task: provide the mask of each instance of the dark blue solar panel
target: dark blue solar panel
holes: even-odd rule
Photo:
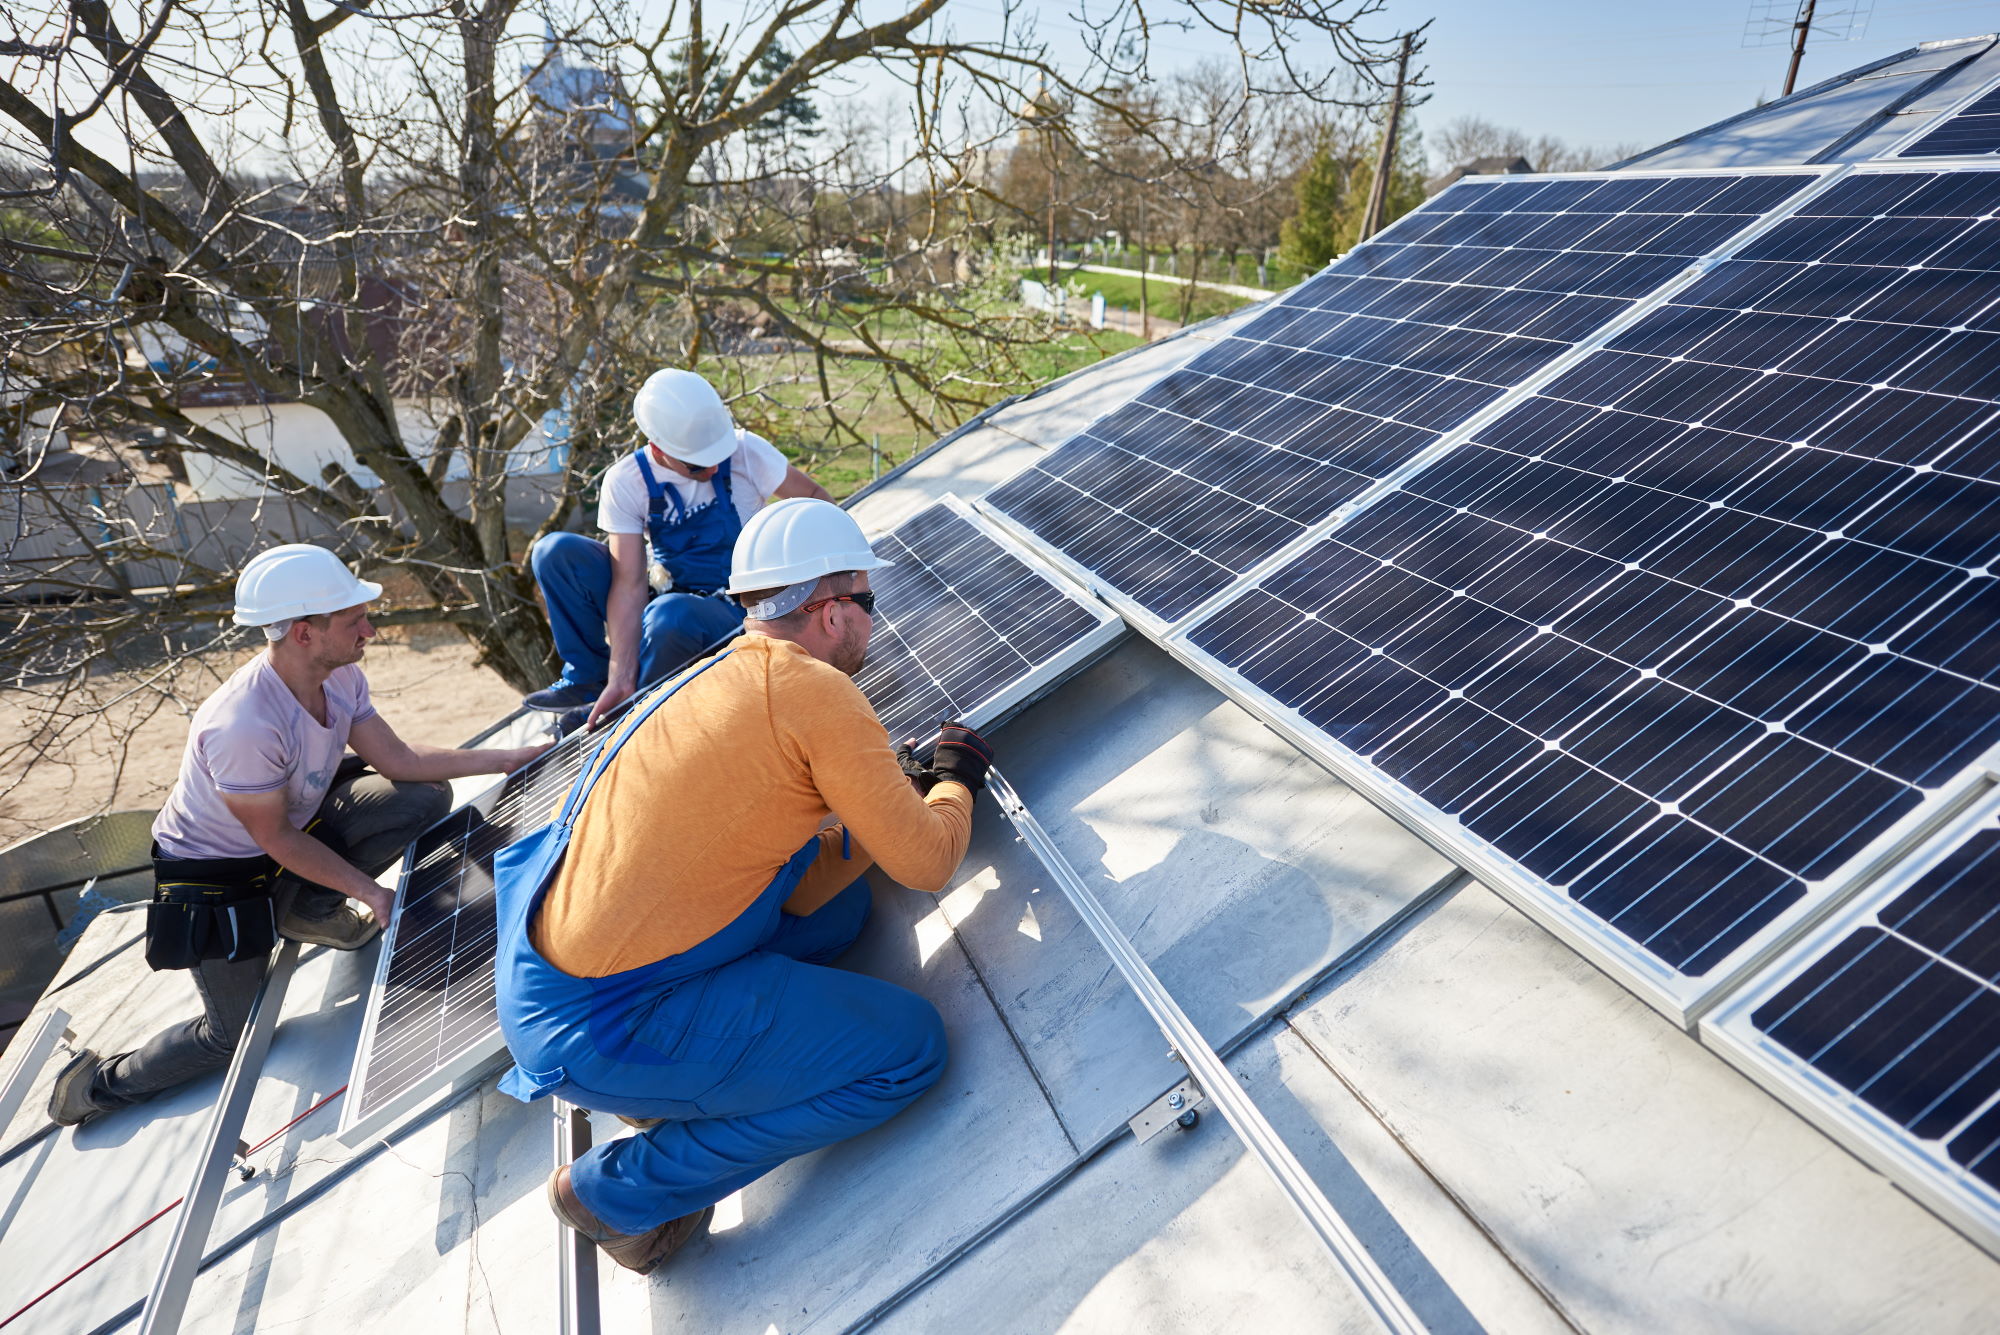
[[[2000,893],[2000,832],[1990,820],[1916,882],[1814,960],[1750,1015],[1754,1027],[1898,1126],[1934,1158],[1955,1165],[1994,1188],[2000,1188]]]
[[[1176,619],[1376,481],[1388,475],[1814,178],[1788,175],[1464,181],[1287,295],[1233,336],[1097,423],[988,498],[1022,525],[1163,620]]]
[[[1192,640],[1657,959],[1688,977],[1702,976],[2000,738],[2000,372],[1967,341],[2000,329],[2000,255],[1967,243],[2000,208],[2000,172],[1862,176],[1837,184],[1725,263],[1196,628]],[[1908,238],[1908,251],[1856,240],[1869,231]]]
[[[1927,157],[2000,153],[2000,88],[1996,88],[1977,99],[1900,154],[1904,157]]]
[[[507,777],[494,801],[456,810],[410,845],[397,914],[385,937],[386,962],[370,1044],[357,1058],[358,1096],[348,1120],[358,1120],[430,1082],[439,1070],[471,1046],[498,1041],[492,965],[498,940],[491,865],[499,850],[545,823],[608,735],[608,726],[590,734],[574,734],[532,764]]]
[[[873,544],[877,553],[896,563],[870,575],[878,605],[866,663],[855,679],[893,739],[934,732],[939,721],[973,717],[979,707],[1003,695],[1037,667],[1086,638],[1103,623],[1101,616],[1072,598],[952,508],[936,503]]]

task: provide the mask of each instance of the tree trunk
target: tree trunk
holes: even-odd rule
[[[461,305],[472,323],[468,354],[451,379],[460,445],[467,463],[470,560],[457,579],[483,615],[460,628],[481,649],[481,662],[524,691],[544,684],[556,665],[545,621],[533,597],[532,581],[510,552],[505,518],[509,449],[495,410],[502,398],[505,295],[501,254],[491,206],[497,195],[498,90],[496,81],[498,44],[517,0],[490,0],[482,6],[461,0],[456,15],[463,51],[466,86],[465,118],[460,138],[459,207],[466,221],[468,261],[459,278]]]

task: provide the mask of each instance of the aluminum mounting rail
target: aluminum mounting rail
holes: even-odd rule
[[[19,1059],[4,1086],[0,1086],[0,1132],[7,1128],[43,1067],[61,1040],[67,1036],[70,1017],[65,1010],[55,1006],[46,1015],[30,1037],[18,1036],[9,1047],[18,1050]]]
[[[559,1315],[561,1335],[599,1335],[601,1327],[596,1244],[558,1218]],[[589,1111],[552,1098],[554,1163],[557,1168],[570,1164],[592,1147],[592,1131]]]
[[[299,943],[285,939],[271,963],[257,993],[219,1095],[196,1170],[182,1201],[168,1249],[141,1314],[141,1335],[171,1335],[179,1329],[232,1161],[236,1155],[243,1124],[278,1022],[300,950]]]
[[[1009,783],[994,769],[987,777],[994,798],[1023,841],[1051,875],[1216,1108],[1301,1214],[1382,1326],[1397,1335],[1418,1335],[1428,1329],[1224,1064]]]

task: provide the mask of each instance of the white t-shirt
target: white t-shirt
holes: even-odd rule
[[[757,512],[785,478],[789,465],[783,454],[762,438],[738,427],[738,447],[730,459],[730,493],[740,518],[746,521]],[[597,527],[609,534],[645,534],[650,499],[640,468],[638,450],[614,462],[602,477]],[[658,482],[677,491],[684,509],[691,511],[715,499],[713,482],[690,480],[651,460],[647,462]],[[671,522],[674,513],[669,502],[666,515]]]
[[[303,828],[314,816],[344,755],[352,724],[375,714],[364,673],[357,663],[336,668],[323,684],[328,722],[323,728],[304,708],[272,666],[267,650],[240,668],[196,710],[176,784],[151,828],[163,854],[169,857],[195,859],[256,857],[264,852],[222,801],[222,793],[255,794],[284,789],[288,818],[295,828]]]

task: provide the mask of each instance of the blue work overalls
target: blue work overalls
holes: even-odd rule
[[[743,524],[731,497],[729,463],[725,460],[713,479],[714,497],[689,511],[676,490],[658,479],[643,447],[637,462],[648,493],[647,539],[651,558],[673,573],[674,591],[654,596],[642,612],[637,685],[642,688],[671,674],[741,624],[741,608],[715,593],[726,586],[734,544]],[[606,625],[613,567],[607,545],[579,534],[560,532],[544,537],[531,552],[531,568],[544,596],[556,648],[563,661],[562,682],[582,688],[601,688],[608,676],[609,655]]]
[[[861,878],[808,917],[780,911],[819,850],[816,834],[792,855],[750,907],[713,936],[679,955],[601,978],[574,978],[543,959],[527,930],[568,844],[570,826],[607,761],[648,715],[686,682],[671,683],[620,722],[598,761],[577,780],[556,822],[503,851],[494,864],[500,935],[496,972],[500,1024],[516,1063],[500,1089],[525,1101],[556,1093],[579,1106],[635,1117],[667,1118],[660,1126],[594,1147],[572,1165],[571,1186],[593,1215],[621,1233],[639,1233],[720,1200],[792,1157],[845,1139],[884,1122],[927,1090],[942,1075],[947,1047],[939,1014],[924,998],[884,981],[822,966],[854,942],[869,914],[869,887]],[[686,679],[725,660],[727,652]]]

